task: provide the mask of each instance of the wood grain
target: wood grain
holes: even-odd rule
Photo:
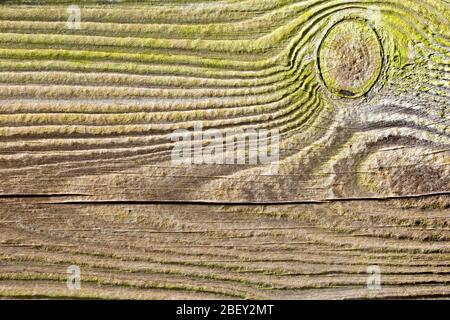
[[[59,298],[63,297],[169,299],[232,299],[446,298],[450,297],[450,106],[450,3],[444,0],[324,1],[315,0],[167,1],[77,1],[81,11],[81,29],[67,29],[69,1],[2,1],[0,9],[0,296],[7,298]],[[281,135],[279,169],[277,175],[267,175],[268,165],[175,165],[171,160],[172,142],[169,135],[178,129],[192,130],[198,124],[225,132],[252,129],[278,129]],[[364,50],[353,64],[345,43],[333,47],[343,72],[328,72],[320,69],[319,51],[330,30],[342,21],[360,21],[373,29],[379,42],[381,66],[374,85],[373,61],[366,61]],[[335,89],[355,77],[359,69],[370,72],[370,86],[360,86],[357,95]],[[74,264],[82,269],[82,290],[66,289],[66,268]],[[378,265],[382,272],[382,290],[367,290],[367,266]],[[332,90],[325,84],[334,81]]]

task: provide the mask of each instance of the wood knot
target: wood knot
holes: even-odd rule
[[[354,19],[352,20],[344,20],[337,23],[328,31],[321,44],[319,50],[318,59],[321,76],[325,84],[329,91],[338,96],[348,98],[356,98],[364,95],[375,85],[381,73],[383,57],[383,52],[380,40],[376,32],[365,21]]]

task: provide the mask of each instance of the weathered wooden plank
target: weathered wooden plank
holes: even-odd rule
[[[34,4],[27,1],[4,1],[0,6],[0,273],[0,295],[5,297],[70,296],[116,298],[256,298],[449,297],[449,264],[450,147],[449,124],[450,3],[442,0],[328,1],[259,0],[237,1],[123,1],[113,4],[86,1],[70,2],[53,0]],[[245,144],[244,163],[227,162],[218,153],[207,159],[215,136],[232,137],[232,151],[241,150],[238,141],[247,130],[279,132],[279,160],[251,163],[250,154],[265,151],[260,142],[274,142],[265,136],[254,147]],[[189,165],[174,162],[174,132],[197,133],[201,128],[203,136],[199,144],[193,143]],[[68,265],[80,265],[83,276],[83,290],[69,292],[65,286]],[[367,266],[378,265],[383,273],[383,290],[366,290]]]
[[[130,298],[149,297],[149,288],[156,298],[185,297],[186,291],[192,293],[191,298],[208,298],[212,294],[227,298],[270,298],[281,299],[304,298],[399,297],[447,296],[449,292],[449,240],[448,214],[438,210],[394,210],[395,203],[378,203],[371,205],[360,203],[266,206],[172,205],[113,205],[53,204],[49,201],[8,201],[1,225],[1,260],[2,294],[19,296],[28,292],[31,286],[43,295],[94,297],[98,295],[105,297],[117,296]],[[67,265],[79,265],[82,271],[82,291],[64,290]],[[368,265],[378,265],[382,271],[383,290],[374,292],[366,288]],[[105,292],[102,286],[115,285]],[[101,284],[99,289],[93,283]]]

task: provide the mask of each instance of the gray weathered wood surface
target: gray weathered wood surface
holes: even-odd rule
[[[236,1],[167,1],[100,3],[93,1],[77,1],[81,11],[81,29],[69,29],[66,1],[42,1],[39,5],[18,1],[3,1],[0,9],[0,297],[81,297],[165,299],[174,298],[269,298],[282,299],[311,298],[450,297],[450,143],[449,128],[450,4],[443,0],[328,1],[260,0]],[[169,137],[177,129],[191,129],[197,124],[221,130],[278,129],[281,133],[279,170],[276,175],[267,175],[268,165],[174,165],[170,159],[173,143]],[[341,21],[362,21],[375,30],[382,50],[380,75],[361,97],[336,95],[327,88],[317,59],[320,45],[330,29]],[[363,66],[368,78],[377,67],[376,60],[366,62],[364,53],[353,60],[341,53],[341,67]],[[81,266],[81,290],[66,289],[66,268],[71,265]],[[368,266],[380,266],[382,290],[367,290]],[[339,86],[355,75],[355,68],[345,73],[331,73]]]

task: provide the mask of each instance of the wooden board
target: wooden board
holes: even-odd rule
[[[5,298],[78,297],[166,299],[248,298],[279,299],[404,298],[448,298],[450,294],[450,77],[450,4],[446,0],[324,1],[315,0],[167,1],[100,1],[2,1],[0,9],[0,296]],[[278,171],[272,172],[273,164],[175,164],[172,160],[175,129],[192,131],[199,126],[223,133],[251,130],[276,130],[280,133]],[[66,286],[67,268],[73,264],[81,268],[81,290],[71,290]],[[381,273],[381,290],[369,290],[370,266],[377,266]]]

